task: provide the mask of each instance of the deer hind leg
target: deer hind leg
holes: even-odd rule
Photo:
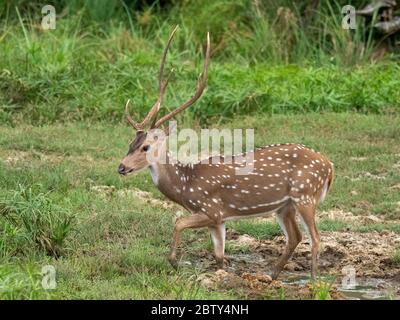
[[[184,229],[189,228],[199,228],[203,227],[210,226],[215,223],[208,217],[204,214],[194,214],[187,217],[183,217],[178,219],[175,224],[169,257],[168,260],[175,269],[177,266],[176,252],[180,241],[180,234]]]
[[[292,255],[297,245],[301,242],[302,236],[295,219],[296,213],[295,209],[292,204],[288,204],[277,212],[277,218],[280,225],[282,229],[285,234],[286,240],[286,245],[283,252],[276,265],[272,277],[274,279],[276,279]]]
[[[316,209],[314,205],[302,205],[296,204],[296,208],[300,214],[300,215],[309,234],[311,239],[311,277],[313,280],[316,278],[318,269],[318,257],[320,242],[320,237],[316,226],[315,219],[315,215]]]
[[[214,251],[215,257],[217,264],[218,267],[222,269],[224,266],[224,261],[225,241],[226,233],[225,224],[223,223],[215,226],[209,227],[213,244],[214,246]]]

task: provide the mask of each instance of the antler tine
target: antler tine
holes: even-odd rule
[[[157,100],[146,116],[142,123],[144,127],[151,120],[155,114],[157,114],[161,105],[164,93],[173,72],[173,70],[170,72],[166,80],[163,79],[164,73],[164,67],[166,59],[167,54],[174,36],[178,28],[178,24],[173,30],[171,33],[161,59],[159,73],[159,95]]]
[[[171,33],[166,46],[164,50],[162,58],[160,63],[159,78],[159,90],[160,92],[164,91],[167,85],[170,75],[168,77],[166,81],[164,82],[163,80],[164,66],[166,59],[167,54],[169,50],[170,45],[175,34],[178,28],[178,24],[173,30]]]
[[[190,99],[184,103],[179,107],[173,111],[166,115],[160,119],[155,123],[154,127],[157,128],[170,119],[196,102],[202,95],[207,84],[208,73],[208,69],[210,57],[210,35],[208,31],[207,36],[207,45],[204,64],[203,71],[200,75],[199,78],[196,91],[194,95]]]
[[[158,112],[161,105],[164,93],[173,72],[172,69],[166,80],[163,80],[164,68],[165,63],[167,54],[171,43],[174,36],[178,28],[178,24],[171,33],[161,59],[159,73],[159,93],[158,98],[156,102],[152,107],[141,123],[138,123],[133,120],[129,113],[128,107],[130,100],[127,101],[125,108],[125,115],[128,121],[135,129],[139,131],[143,131],[146,126],[149,122]]]
[[[137,130],[138,131],[143,131],[143,126],[139,123],[135,122],[130,115],[129,111],[129,107],[130,99],[128,99],[125,106],[125,115],[127,120],[133,128]]]

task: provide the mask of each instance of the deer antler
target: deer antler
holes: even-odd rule
[[[202,95],[207,84],[208,73],[208,69],[210,57],[210,35],[208,31],[207,36],[207,45],[204,64],[203,71],[200,75],[199,78],[196,91],[194,95],[190,99],[174,110],[160,119],[155,123],[154,128],[157,128],[170,119],[196,102]]]
[[[163,80],[164,68],[166,58],[170,45],[175,34],[179,26],[176,26],[171,33],[168,41],[163,53],[160,64],[159,75],[159,93],[158,98],[156,102],[152,107],[142,122],[140,123],[135,122],[130,115],[128,107],[130,100],[128,100],[125,106],[125,115],[128,121],[132,127],[139,131],[143,131],[145,127],[149,122],[158,112],[161,105],[164,93],[172,74],[173,70],[172,69],[165,81]]]

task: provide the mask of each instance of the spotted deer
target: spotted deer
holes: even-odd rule
[[[195,164],[184,164],[178,161],[172,161],[167,145],[168,130],[164,135],[157,134],[161,125],[196,102],[202,95],[206,86],[210,56],[210,36],[208,32],[203,71],[199,78],[197,88],[193,97],[157,121],[157,117],[170,76],[164,80],[164,66],[168,50],[177,28],[175,28],[170,36],[161,59],[159,74],[159,97],[143,121],[139,123],[133,120],[128,111],[129,99],[125,107],[125,114],[128,121],[136,131],[136,136],[130,144],[128,153],[119,166],[118,171],[123,176],[149,167],[154,184],[166,197],[185,208],[192,214],[178,219],[175,224],[169,260],[173,267],[177,266],[176,252],[182,229],[208,227],[212,238],[217,265],[222,268],[224,264],[225,232],[225,221],[237,219],[265,216],[275,212],[278,221],[286,237],[286,246],[274,269],[273,278],[276,279],[301,240],[302,236],[296,221],[296,214],[301,218],[311,238],[311,277],[315,278],[317,271],[317,261],[320,239],[315,222],[316,208],[325,197],[333,179],[334,167],[327,157],[301,144],[273,144],[256,149],[247,154],[252,156],[252,170],[246,175],[236,175],[238,169],[243,166],[243,155],[233,156],[230,163],[224,163],[224,156],[210,157],[208,164],[203,161]],[[151,160],[147,156],[150,151],[167,155],[165,161]]]

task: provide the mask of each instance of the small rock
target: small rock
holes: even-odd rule
[[[366,216],[362,218],[363,222],[367,224],[378,223],[383,222],[381,221],[383,220],[378,217],[373,215],[369,215],[367,216]]]
[[[287,263],[284,268],[285,270],[293,272],[295,271],[299,271],[303,270],[303,267],[302,267],[297,263],[293,261],[291,261]]]
[[[284,285],[281,281],[275,280],[274,280],[270,283],[270,287],[276,289],[282,288]]]
[[[366,157],[351,157],[350,159],[354,161],[364,161],[369,159]]]
[[[214,287],[215,282],[210,278],[208,277],[201,277],[200,275],[198,279],[197,279],[200,283],[200,285],[204,287],[209,289]]]
[[[240,244],[252,246],[258,245],[258,241],[254,238],[246,234],[242,235],[240,235],[236,240],[238,244]]]
[[[268,275],[264,274],[256,274],[256,279],[259,281],[264,283],[268,283],[272,282],[272,277]]]
[[[215,277],[216,276],[220,278],[226,277],[228,275],[228,271],[227,273],[224,269],[217,269],[219,270],[215,271],[214,275],[215,273]]]

